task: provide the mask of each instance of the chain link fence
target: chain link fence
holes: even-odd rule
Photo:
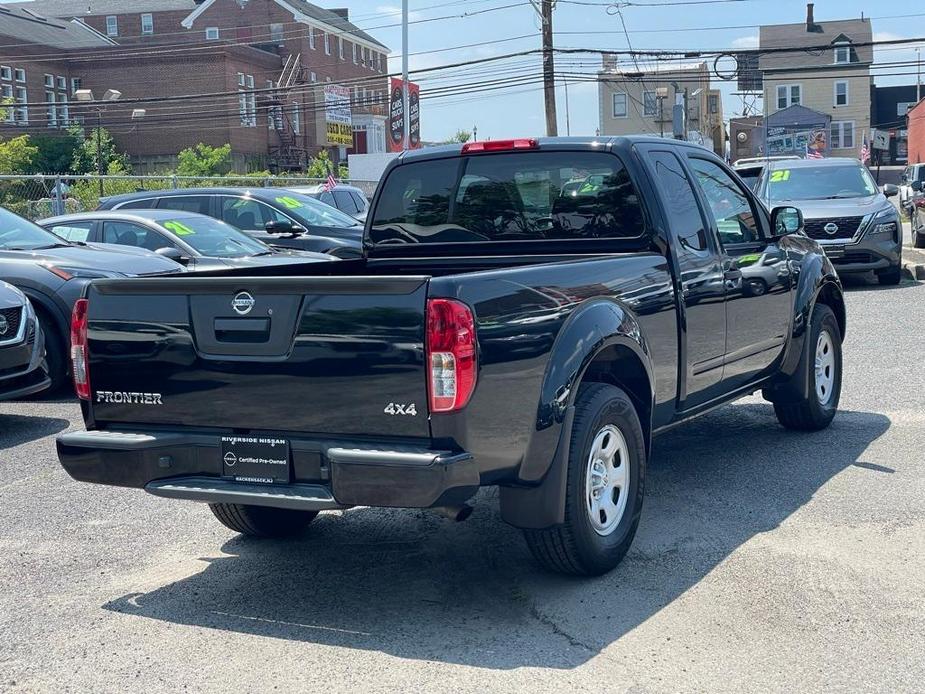
[[[325,180],[301,177],[251,176],[197,177],[167,175],[163,176],[71,176],[41,175],[21,176],[1,175],[0,180],[0,206],[29,219],[34,220],[56,215],[95,210],[104,197],[142,191],[171,190],[187,188],[220,187],[250,188],[257,187],[269,187],[290,188],[323,184]],[[359,187],[367,197],[372,197],[378,181],[363,181],[351,180],[337,183]]]

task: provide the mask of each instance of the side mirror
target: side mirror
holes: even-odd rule
[[[803,231],[804,221],[802,213],[798,208],[790,206],[778,206],[773,209],[771,213],[771,219],[772,233],[775,237],[779,237]]]
[[[266,223],[265,228],[266,232],[272,234],[291,234],[295,235],[306,232],[304,228],[287,220],[283,221],[271,221]]]
[[[184,255],[179,249],[172,247],[165,247],[156,250],[155,253],[159,255],[184,265],[189,262],[190,258]]]
[[[910,185],[911,189],[916,192],[921,192],[923,189],[923,183],[920,181],[913,181]]]
[[[882,192],[887,198],[895,196],[899,194],[899,189],[896,185],[892,184],[885,184],[882,188]]]

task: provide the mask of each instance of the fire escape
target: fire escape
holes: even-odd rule
[[[290,97],[298,84],[305,84],[305,70],[301,62],[301,54],[295,55],[290,54],[287,59],[273,91],[268,93],[267,106],[268,118],[272,120],[274,135],[270,135],[269,157],[268,166],[272,173],[295,171],[303,171],[307,166],[307,152],[304,146],[303,133],[306,126],[300,110],[298,116],[300,126],[296,129],[291,106],[301,107],[301,97],[294,100]]]

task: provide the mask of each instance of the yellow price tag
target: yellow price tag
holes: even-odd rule
[[[162,226],[173,233],[178,236],[186,236],[195,234],[195,231],[187,225],[178,221],[166,221]]]
[[[776,170],[771,172],[770,178],[770,182],[781,182],[789,180],[790,176],[790,170]]]
[[[279,203],[290,209],[297,209],[303,207],[303,204],[298,200],[288,196],[281,197],[277,197],[275,201]]]

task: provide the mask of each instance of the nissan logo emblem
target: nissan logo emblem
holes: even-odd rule
[[[256,300],[247,292],[239,292],[234,298],[231,303],[233,310],[240,315],[247,315],[252,310],[256,303]]]
[[[837,224],[830,222],[823,227],[824,231],[829,234],[833,235],[838,232],[839,228]]]

